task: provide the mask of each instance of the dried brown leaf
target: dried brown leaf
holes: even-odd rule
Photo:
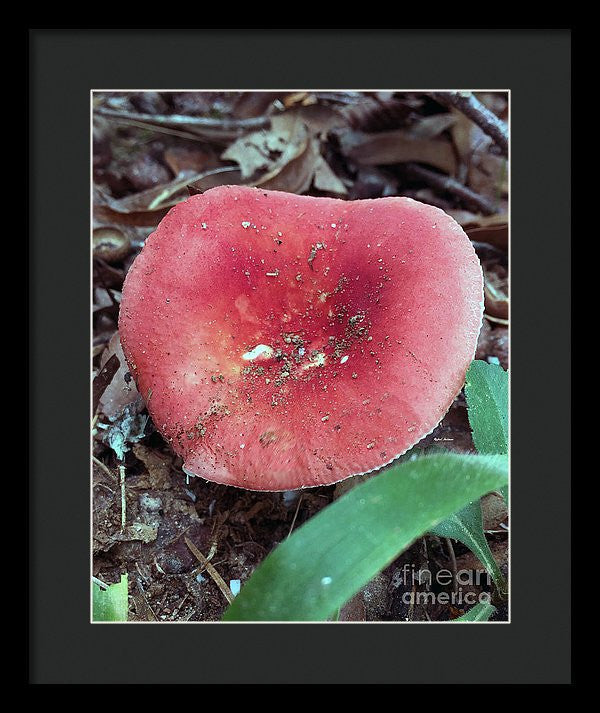
[[[177,180],[169,183],[119,199],[115,199],[111,196],[97,187],[94,187],[94,220],[104,223],[115,225],[156,226],[172,206],[179,202],[180,198],[175,198],[171,193],[171,201],[149,209],[149,205],[159,197],[164,190],[170,191]]]
[[[124,259],[129,253],[131,248],[131,242],[129,236],[117,228],[104,226],[94,229],[92,239],[94,257],[99,258],[109,263],[117,263]]]
[[[291,161],[298,157],[306,150],[309,138],[307,129],[301,117],[291,111],[272,118],[270,129],[257,131],[247,135],[237,140],[223,152],[220,158],[238,163],[243,179],[250,179],[255,177],[257,173],[264,171],[268,176],[267,180],[275,176]]]
[[[257,92],[240,92],[234,102],[232,109],[233,114],[236,118],[243,119],[261,116],[269,113],[272,109],[275,101],[285,96],[286,92],[270,92],[261,91]]]
[[[314,107],[300,107],[299,110],[291,110],[273,118],[270,130],[255,132],[237,141],[222,154],[223,159],[234,160],[239,164],[242,181],[252,186],[295,193],[305,193],[315,179],[320,190],[344,196],[346,191],[345,187],[322,158],[319,148],[319,142],[313,135],[326,129],[327,123],[322,115],[313,114],[314,122],[309,130],[305,122],[307,116],[304,110],[309,110]]]
[[[189,195],[193,195],[200,194],[209,189],[221,185],[238,185],[243,183],[239,168],[230,166],[225,166],[206,172],[201,178],[189,183],[187,187]]]
[[[169,458],[159,451],[150,448],[140,443],[136,443],[132,448],[133,452],[137,459],[143,463],[147,471],[147,476],[142,476],[136,482],[137,488],[148,488],[158,490],[166,490],[172,487],[170,480],[171,467],[171,463]]]
[[[501,524],[508,518],[508,509],[505,501],[503,497],[495,493],[491,493],[481,498],[481,506],[484,530],[497,530]]]
[[[456,210],[450,209],[447,211],[465,230],[469,231],[478,228],[499,227],[508,223],[508,218],[507,213],[503,209],[496,213],[486,216],[468,211],[464,210]]]
[[[347,120],[341,112],[335,106],[320,104],[313,104],[293,108],[286,113],[295,115],[301,118],[308,130],[313,136],[324,137],[333,129],[345,127],[347,124]]]
[[[356,130],[368,132],[378,132],[395,129],[406,124],[413,112],[414,105],[410,102],[394,98],[390,93],[379,92],[372,95],[358,93],[348,105],[340,110],[349,125]]]
[[[456,116],[448,111],[447,113],[436,114],[422,118],[412,126],[409,131],[410,135],[416,138],[427,139],[431,139],[436,137],[451,127],[456,123]]]
[[[508,538],[501,541],[491,541],[490,547],[493,557],[500,569],[508,567]],[[457,571],[470,570],[476,570],[485,571],[485,567],[473,552],[470,551],[456,558]],[[466,587],[471,585],[465,585],[464,591],[466,591]]]
[[[113,373],[112,377],[102,394],[99,402],[100,410],[112,421],[123,413],[124,409],[138,398],[138,392],[133,378],[127,376],[129,369],[121,347],[118,332],[115,332],[101,358],[101,367],[110,360],[117,359],[117,368]]]
[[[365,199],[398,195],[398,178],[390,172],[374,166],[361,166],[358,170],[350,190],[350,197],[352,200],[361,199]]]
[[[508,191],[508,176],[507,159],[494,154],[488,153],[487,154],[475,155],[469,167],[467,182],[472,189],[477,192],[493,198],[507,197]]]
[[[258,180],[249,184],[262,188],[300,194],[305,192],[311,185],[318,163],[321,158],[317,141],[312,139],[307,142],[303,151],[288,162],[282,167],[272,171]]]
[[[502,223],[498,225],[489,225],[466,229],[467,235],[474,241],[486,243],[504,251],[508,250],[508,244],[509,234],[508,223]]]
[[[93,381],[93,411],[95,412],[101,397],[112,380],[119,367],[119,361],[117,356],[113,354],[109,360],[104,365]]]
[[[287,109],[292,107],[296,105],[306,105],[313,104],[317,101],[316,97],[312,94],[303,90],[302,92],[296,92],[287,94],[282,100],[283,105]]]
[[[197,174],[217,166],[219,162],[216,153],[210,148],[205,148],[175,145],[167,149],[164,154],[164,160],[175,176],[182,176],[186,173],[193,174]]]
[[[187,191],[188,185],[193,185],[213,176],[219,176],[219,180],[211,185],[221,185],[221,174],[234,170],[230,167],[220,167],[194,174],[184,171],[174,180],[166,184],[119,199],[115,199],[96,186],[94,190],[94,217],[96,221],[117,225],[156,226],[165,215],[171,207],[184,200],[189,196]],[[227,183],[234,183],[232,179]]]
[[[355,131],[346,130],[338,132],[338,136],[342,153],[353,161],[361,165],[381,165],[410,162],[424,163],[439,169],[450,175],[454,175],[456,168],[456,158],[451,144],[443,139],[425,139],[415,138],[405,131],[400,130],[367,134]]]
[[[315,164],[314,177],[314,186],[317,190],[328,193],[340,195],[347,195],[347,189],[343,182],[335,174],[329,165],[320,154]]]
[[[508,191],[508,174],[506,158],[490,152],[490,148],[495,142],[476,124],[466,116],[457,110],[452,109],[455,120],[451,133],[460,161],[459,174],[461,178],[472,190],[494,199],[505,196]]]
[[[485,311],[486,315],[502,320],[509,320],[509,304],[507,278],[506,274],[501,274],[504,272],[500,265],[494,268],[490,269],[484,269],[485,283],[484,291],[485,297]]]

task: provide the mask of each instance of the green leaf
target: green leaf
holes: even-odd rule
[[[259,566],[225,613],[224,620],[269,621],[308,621],[325,620],[415,540],[470,502],[493,490],[500,488],[507,482],[507,458],[503,456],[482,456],[447,453],[424,457],[396,465],[356,487],[313,517],[273,551]]]
[[[495,561],[484,534],[480,501],[477,500],[432,528],[430,532],[439,536],[458,540],[468,547],[476,556],[485,567],[492,577],[500,595],[505,596],[507,592],[506,582]]]
[[[471,364],[466,376],[465,393],[474,443],[479,453],[486,454],[508,454],[508,373],[498,365],[475,359]],[[501,596],[506,595],[506,583],[500,572],[491,552],[483,530],[480,502],[471,503],[460,512],[453,515],[431,531],[435,534],[459,540],[469,548],[479,559],[491,575]],[[499,488],[506,502],[508,500],[508,483]]]
[[[128,617],[128,579],[127,574],[121,576],[120,582],[115,584],[109,585],[107,589],[103,589],[95,583],[93,585],[93,621],[127,621]]]
[[[498,365],[475,359],[471,364],[466,374],[465,393],[468,409],[468,415],[473,435],[473,441],[478,452],[482,454],[508,454],[508,373]]]
[[[488,602],[484,601],[485,602],[480,602],[463,615],[451,621],[454,622],[467,622],[488,621],[490,617],[497,609]]]

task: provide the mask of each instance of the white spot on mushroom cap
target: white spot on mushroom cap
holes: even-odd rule
[[[323,352],[319,352],[312,356],[310,361],[300,367],[304,370],[315,367],[320,367],[324,366],[327,360],[326,356]]]
[[[274,351],[269,345],[259,344],[250,351],[243,354],[242,359],[249,361],[259,358],[266,359],[270,358],[274,355]]]

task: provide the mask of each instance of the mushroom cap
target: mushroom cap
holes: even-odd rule
[[[276,491],[328,484],[389,464],[435,428],[462,387],[475,350],[483,313],[483,276],[477,255],[462,228],[442,210],[404,197],[351,201],[297,195],[238,186],[223,186],[192,197],[171,209],[148,240],[125,277],[118,328],[126,358],[155,425],[183,459],[185,472],[213,481],[256,490]]]

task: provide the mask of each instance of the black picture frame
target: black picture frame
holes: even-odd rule
[[[35,684],[118,683],[188,684],[241,683],[567,683],[571,682],[570,501],[570,376],[571,30],[216,30],[79,30],[36,29],[28,31],[29,223],[29,636],[28,681]],[[305,624],[93,625],[89,623],[89,422],[90,258],[89,254],[90,98],[91,89],[145,89],[178,89],[433,89],[456,88],[511,90],[511,323],[512,623],[499,625]]]

